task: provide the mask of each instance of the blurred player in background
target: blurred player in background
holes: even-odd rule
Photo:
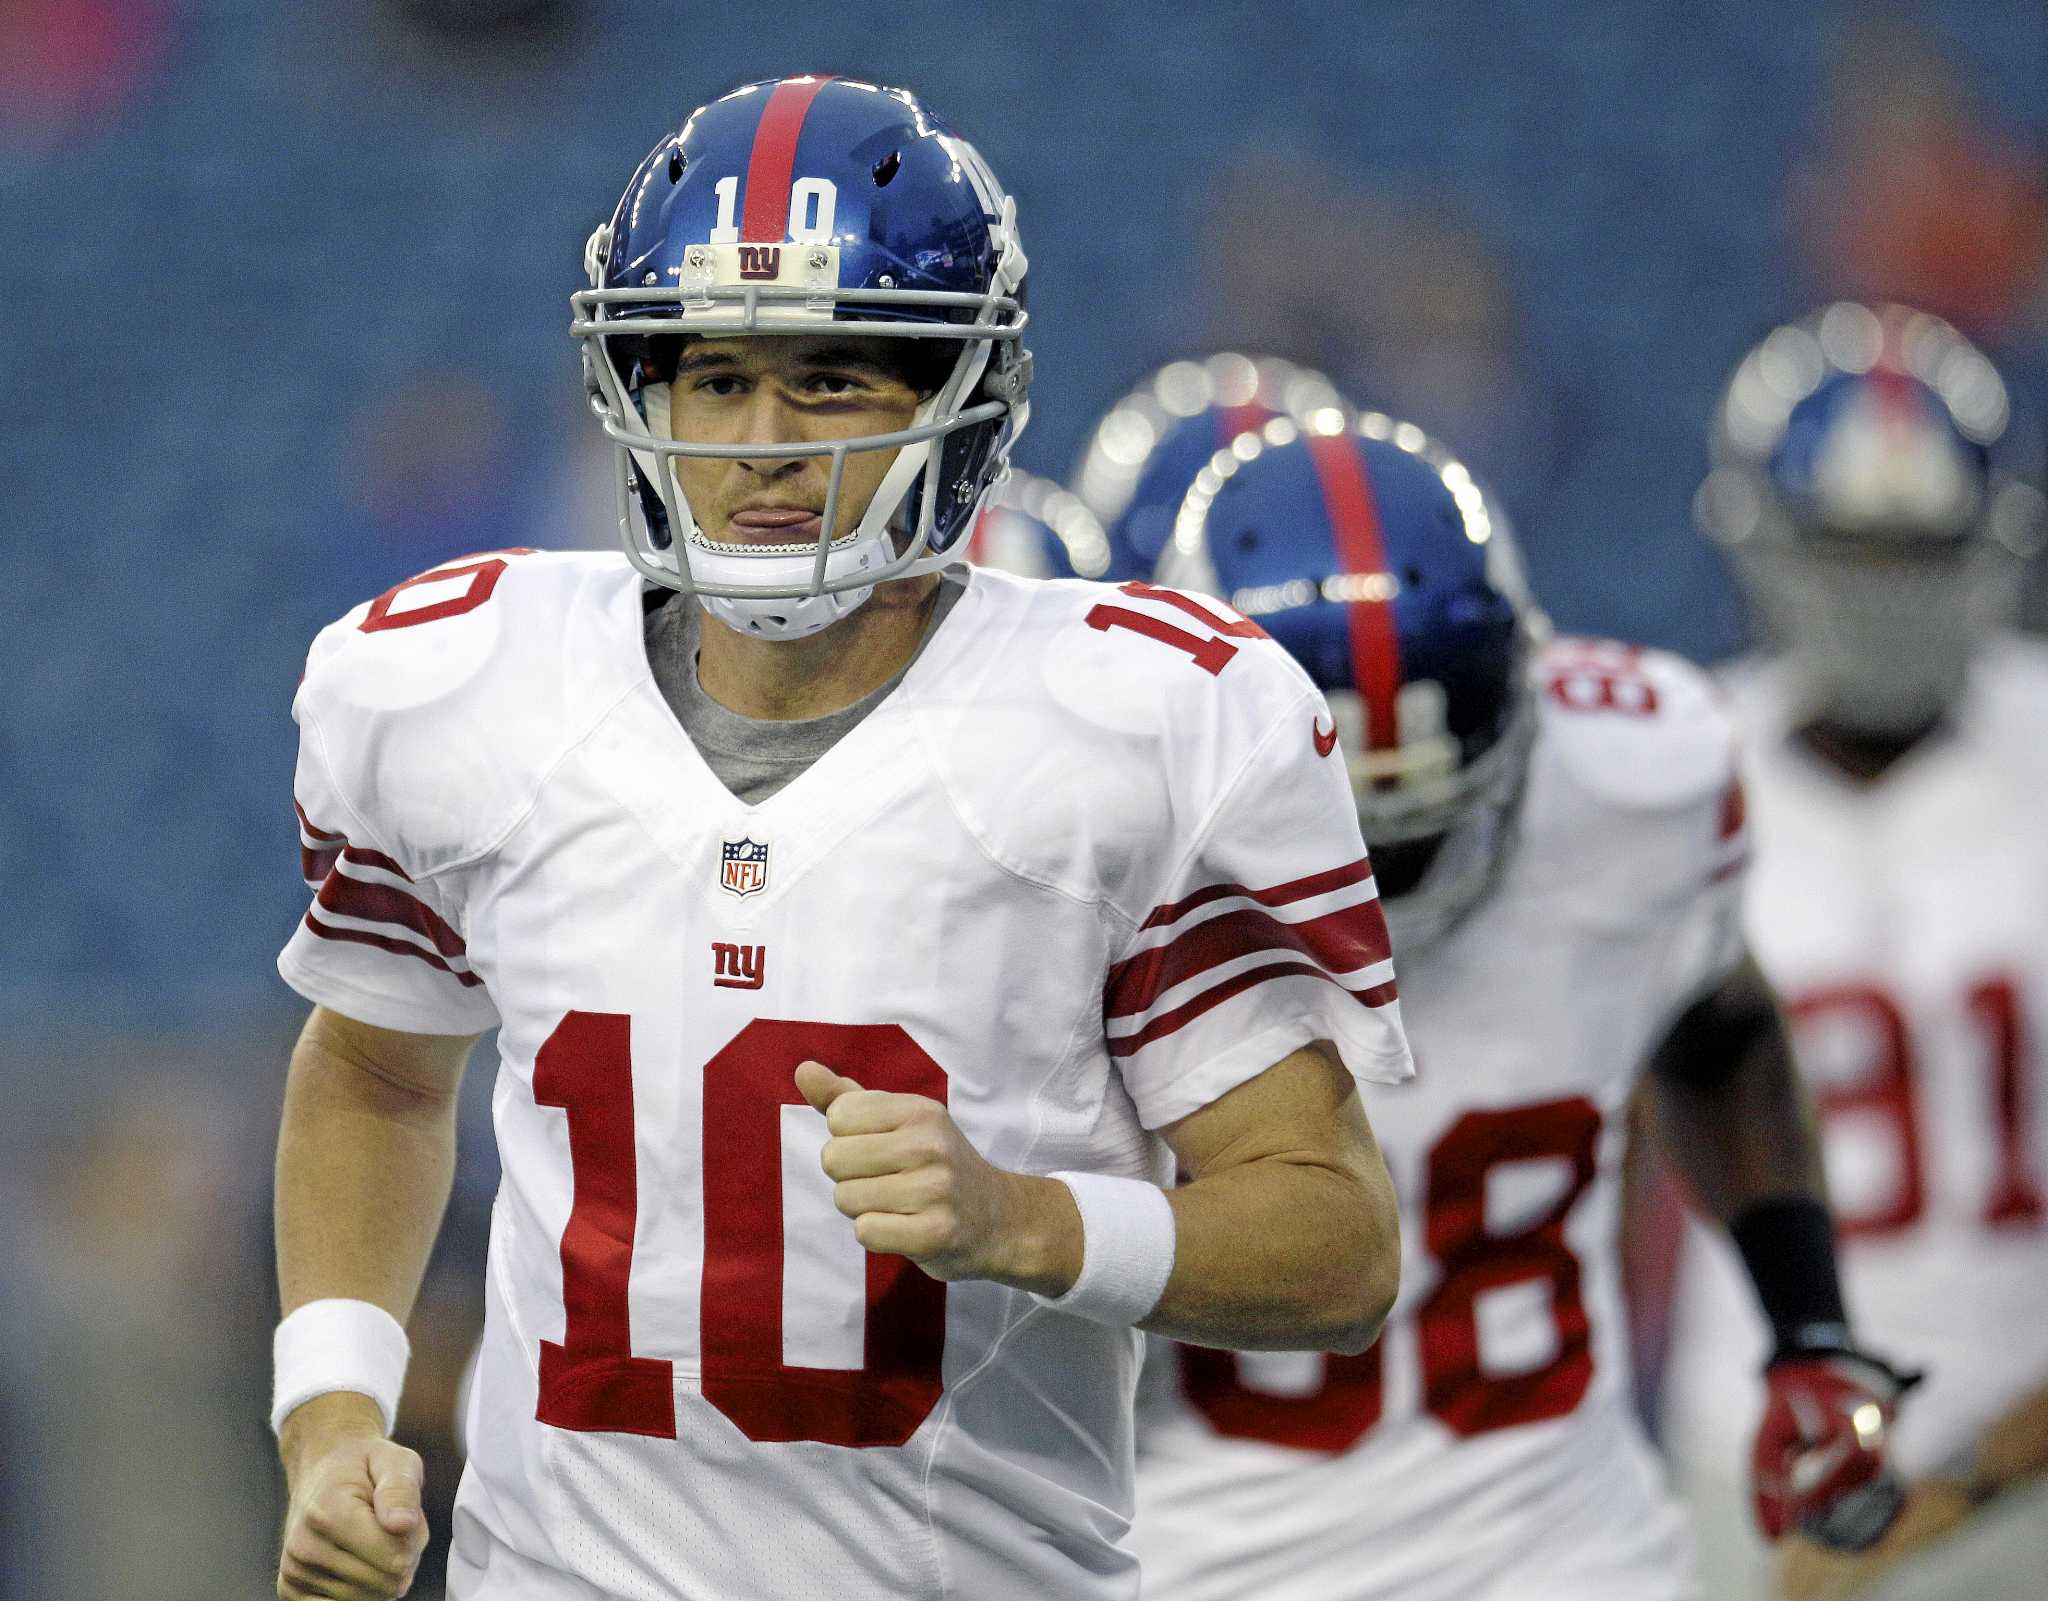
[[[1065,577],[1102,578],[1110,565],[1110,548],[1101,523],[1078,497],[1053,481],[1015,468],[987,492],[972,525],[964,554],[969,561],[1022,576],[1041,578]]]
[[[1152,578],[1168,540],[1185,492],[1215,452],[1280,415],[1303,423],[1321,415],[1337,417],[1343,406],[1336,390],[1322,374],[1277,358],[1224,352],[1202,359],[1173,361],[1149,376],[1102,417],[1074,474],[1073,489],[1106,529],[1111,555],[1103,576],[1112,581]]]
[[[1129,1513],[1137,1327],[1233,1346],[1363,1350],[1392,1301],[1399,1256],[1391,1191],[1353,1082],[1409,1076],[1385,931],[1343,775],[1317,753],[1329,708],[1305,673],[1255,627],[1175,594],[1027,582],[962,564],[959,549],[1026,416],[1025,262],[1011,201],[977,154],[904,91],[810,75],[745,86],[699,109],[649,153],[585,254],[591,287],[574,297],[593,409],[615,445],[622,554],[495,552],[406,581],[321,632],[296,703],[305,872],[318,897],[278,964],[315,1010],[293,1059],[276,1166],[281,1323],[273,1414],[292,1492],[279,1595],[386,1599],[407,1584],[423,1540],[418,1457],[388,1439],[407,1354],[403,1327],[448,1189],[454,1092],[476,1034],[499,1028],[496,1130],[502,1169],[450,1566],[452,1595],[516,1601],[1052,1596],[1130,1601],[1139,1575],[1117,1543]],[[1166,1193],[1170,1152],[1193,1180]]]
[[[1696,1595],[1683,1517],[1669,1496],[1633,1413],[1615,1237],[1626,1112],[1646,1062],[1682,1165],[1740,1243],[1780,1343],[1769,1375],[1774,1414],[1758,1445],[1760,1514],[1848,1546],[1874,1539],[1898,1504],[1883,1449],[1900,1379],[1854,1346],[1840,1303],[1813,1149],[1774,999],[1744,950],[1736,912],[1746,840],[1732,735],[1708,679],[1672,656],[1601,641],[1548,642],[1501,515],[1467,470],[1412,426],[1372,413],[1304,430],[1283,417],[1216,454],[1186,496],[1159,576],[1223,598],[1290,649],[1329,695],[1335,721],[1316,732],[1332,764],[1345,764],[1398,948],[1421,1078],[1372,1102],[1403,1213],[1403,1292],[1380,1345],[1358,1357],[1229,1353],[1157,1341],[1142,1393],[1139,1515],[1131,1538],[1157,1601],[1676,1601]]]
[[[2042,1073],[2048,985],[2048,651],[2005,630],[2022,563],[2042,542],[2042,496],[2009,469],[2014,430],[2005,390],[1991,364],[1941,320],[1896,307],[1841,303],[1770,335],[1738,365],[1720,406],[1699,518],[1728,551],[1762,621],[1769,653],[1736,681],[1757,847],[1747,918],[1753,950],[1787,1002],[1800,1066],[1819,1106],[1850,1305],[1929,1374],[1896,1435],[1913,1495],[1891,1538],[1863,1557],[1844,1560],[1795,1545],[1783,1565],[1783,1593],[1802,1598],[1866,1595],[1891,1601],[2040,1596],[2048,1567],[2048,1119]],[[1741,1441],[1761,1398],[1752,1376],[1767,1347],[1727,1250],[1703,1235],[1688,1241],[1667,1369],[1666,1435],[1701,1523],[1707,1575],[1720,1601],[1748,1601],[1771,1590],[1770,1559],[1738,1513]]]

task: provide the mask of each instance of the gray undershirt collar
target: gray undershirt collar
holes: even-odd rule
[[[744,804],[760,804],[795,780],[881,704],[899,685],[966,589],[969,570],[957,565],[946,569],[924,631],[908,663],[887,681],[850,706],[810,719],[768,720],[743,717],[712,698],[700,685],[697,662],[703,615],[701,607],[676,592],[665,594],[644,617],[644,645],[652,676],[671,712],[720,783]]]

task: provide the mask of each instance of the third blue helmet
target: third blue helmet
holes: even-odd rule
[[[1425,941],[1452,926],[1491,882],[1504,854],[1536,724],[1528,658],[1548,626],[1533,604],[1504,514],[1458,460],[1414,426],[1372,412],[1307,429],[1282,417],[1212,456],[1181,504],[1159,579],[1215,594],[1261,625],[1297,659],[1328,696],[1344,744],[1360,818],[1398,938]]]

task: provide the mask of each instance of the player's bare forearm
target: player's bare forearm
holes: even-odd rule
[[[2048,1475],[2048,1380],[2043,1380],[1998,1416],[1977,1438],[1972,1445],[1931,1477],[1956,1484],[1973,1501],[1985,1500],[2023,1482]]]
[[[1166,1290],[1143,1328],[1184,1342],[1235,1349],[1363,1350],[1376,1338],[1398,1290],[1400,1259],[1398,1220],[1393,1188],[1355,1087],[1329,1048],[1318,1045],[1291,1056],[1166,1132],[1190,1179],[1170,1194],[1177,1226],[1175,1261]]]
[[[455,1094],[473,1039],[399,1034],[358,1023],[316,1007],[294,1051],[286,1088],[276,1161],[275,1231],[281,1301],[286,1313],[317,1298],[337,1297],[372,1301],[403,1323],[409,1313],[451,1188],[455,1151]]]
[[[370,1301],[403,1323],[410,1310],[452,1185],[456,1094],[473,1039],[409,1034],[378,1029],[316,1006],[294,1051],[286,1089],[276,1162],[276,1238],[281,1296],[285,1312],[326,1297]],[[279,1447],[291,1494],[278,1570],[279,1596],[398,1596],[408,1587],[429,1533],[420,1509],[421,1461],[416,1454],[386,1439],[380,1405],[368,1395],[334,1390],[296,1406],[280,1425]]]
[[[1753,960],[1747,958],[1721,985],[1682,1014],[1651,1058],[1648,1083],[1664,1147],[1708,1213],[1726,1224],[1755,1201],[1798,1193],[1823,1194],[1819,1141],[1775,996]]]
[[[1398,1225],[1390,1180],[1349,1076],[1325,1047],[1298,1052],[1165,1131],[1191,1182],[1169,1193],[1177,1234],[1171,1278],[1145,1328],[1163,1335],[1230,1348],[1363,1350],[1375,1336],[1394,1300],[1399,1270]],[[866,1249],[903,1255],[940,1280],[983,1279],[1057,1298],[1073,1287],[1083,1268],[1086,1235],[1068,1185],[1056,1179],[999,1170],[979,1155],[940,1103],[921,1096],[870,1091],[826,1063],[801,1063],[795,1083],[831,1131],[820,1162],[835,1184],[835,1202]]]

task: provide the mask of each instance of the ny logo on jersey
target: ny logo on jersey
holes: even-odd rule
[[[765,976],[765,946],[743,945],[725,942],[713,942],[714,986],[753,990],[762,988]]]
[[[779,246],[771,246],[742,244],[737,247],[738,277],[748,280],[774,280],[779,276],[782,251]]]
[[[769,844],[743,839],[737,842],[727,841],[722,843],[720,889],[739,898],[744,898],[767,888]]]

